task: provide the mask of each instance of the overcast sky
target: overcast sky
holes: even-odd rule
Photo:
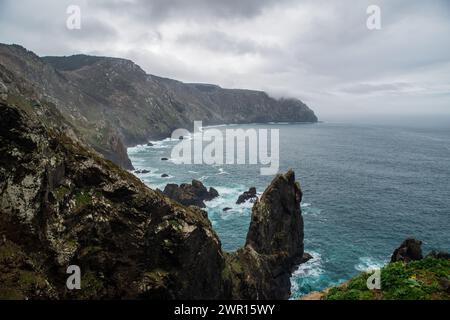
[[[244,88],[264,90],[275,96],[288,96],[300,98],[309,105],[323,118],[337,114],[410,113],[450,113],[450,0],[417,1],[413,0],[327,0],[137,0],[20,0],[0,0],[0,42],[20,44],[40,55],[67,55],[82,53],[130,58],[149,73],[173,78],[187,82],[203,82],[219,84],[223,87]],[[366,27],[367,7],[376,3],[381,9],[381,30],[370,30]],[[78,5],[81,9],[81,30],[69,30],[66,26],[68,5]]]

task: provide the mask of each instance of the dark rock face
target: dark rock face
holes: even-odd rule
[[[279,121],[302,122],[316,122],[317,118],[312,110],[298,99],[275,99],[260,91],[225,89],[211,85],[188,84],[147,74],[138,66],[131,61],[124,59],[78,55],[67,57],[40,57],[20,46],[0,45],[0,99],[6,100],[11,89],[27,96],[32,90],[34,96],[39,99],[44,98],[52,102],[70,124],[79,129],[79,138],[108,159],[127,169],[132,169],[124,147],[147,143],[150,138],[169,137],[174,128],[192,128],[194,120],[203,119],[204,124],[245,123]]]
[[[245,247],[228,256],[229,265],[233,268],[233,273],[238,280],[233,281],[235,294],[244,299],[287,299],[290,294],[290,281],[291,273],[297,265],[303,261],[308,260],[308,255],[304,257],[303,236],[303,220],[301,215],[300,204],[302,196],[299,184],[295,182],[295,175],[292,170],[284,175],[278,175],[255,204],[252,210],[252,216]],[[254,265],[260,266],[255,270]]]
[[[209,221],[200,210],[184,207],[148,188],[132,175],[100,157],[94,152],[73,141],[61,131],[48,131],[42,125],[20,110],[0,103],[0,240],[0,266],[1,274],[0,298],[114,299],[123,298],[213,299],[230,297],[221,273],[225,266],[220,242]],[[80,266],[82,273],[82,290],[68,291],[65,284],[67,266],[73,264]]]
[[[0,298],[13,299],[274,299],[286,299],[289,295],[291,270],[303,256],[303,226],[300,213],[301,192],[292,172],[276,177],[253,209],[251,223],[245,247],[233,253],[223,253],[220,241],[204,211],[192,206],[186,207],[145,186],[138,178],[105,159],[91,149],[72,137],[73,133],[54,108],[43,103],[38,111],[0,103]],[[78,265],[81,270],[81,290],[70,291],[66,287],[66,270],[69,265]],[[213,189],[207,190],[200,181],[193,181],[187,190],[208,199],[217,194]],[[39,115],[52,115],[52,122],[43,122],[51,118]]]
[[[400,246],[400,247],[395,250],[391,258],[391,262],[395,262],[399,261],[408,262],[416,260],[420,260],[423,258],[421,246],[422,245],[422,241],[410,238],[405,240]]]
[[[220,196],[216,189],[210,187],[209,190],[198,180],[192,180],[192,184],[182,184],[178,186],[177,184],[168,184],[164,189],[163,194],[176,201],[184,205],[188,206],[193,205],[202,208],[206,207],[204,201],[208,201]]]
[[[248,191],[246,191],[238,197],[238,199],[236,202],[236,204],[240,204],[245,202],[249,200],[253,203],[257,198],[256,188],[255,187],[251,187]]]

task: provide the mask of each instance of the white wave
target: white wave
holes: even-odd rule
[[[130,156],[131,155],[146,151],[147,148],[149,148],[145,145],[135,145],[137,146],[127,148],[127,152]]]
[[[387,261],[384,261],[378,260],[372,257],[360,257],[359,259],[359,263],[354,266],[354,267],[357,271],[364,272],[379,269],[385,265]]]
[[[308,252],[312,255],[312,259],[300,265],[297,270],[293,272],[291,284],[292,284],[291,291],[294,293],[300,291],[299,282],[294,279],[305,278],[312,278],[317,279],[321,277],[325,272],[325,271],[322,265],[322,258],[320,254],[316,252]]]
[[[219,172],[218,175],[225,175],[223,174],[229,175],[229,173],[222,168],[219,168]]]
[[[301,205],[302,210],[302,214],[306,216],[310,215],[311,216],[317,216],[321,214],[322,212],[322,210],[321,209],[310,206],[305,206]]]
[[[294,270],[293,277],[317,277],[324,273],[325,272],[322,266],[322,259],[321,254],[320,254],[316,252],[308,252],[311,254],[312,258],[305,263],[301,264],[295,272]]]
[[[309,207],[312,205],[309,203],[301,203],[301,207],[304,208]]]

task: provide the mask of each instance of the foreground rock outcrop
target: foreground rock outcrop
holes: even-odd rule
[[[245,298],[252,299],[285,298],[289,296],[291,270],[303,253],[303,226],[300,214],[301,192],[293,173],[277,176],[253,209],[252,219],[245,247],[233,253],[222,252],[220,241],[204,211],[194,207],[186,207],[145,186],[138,178],[105,159],[76,138],[76,133],[52,105],[43,102],[37,108],[29,108],[27,101],[21,100],[14,104],[0,104],[0,298],[7,299],[234,299]],[[81,290],[68,290],[66,286],[68,265],[78,265],[81,270]]]

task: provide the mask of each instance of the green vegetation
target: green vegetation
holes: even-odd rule
[[[54,194],[56,198],[56,200],[61,201],[66,195],[70,193],[70,189],[68,187],[64,186],[60,186],[54,190]]]
[[[77,208],[80,207],[90,204],[92,201],[92,197],[88,192],[84,191],[80,191],[75,194],[75,205]]]
[[[96,273],[89,271],[82,275],[81,280],[81,288],[79,298],[82,299],[93,299],[101,295],[101,294],[104,289],[104,284],[102,280],[96,274]]]
[[[44,277],[29,264],[28,259],[19,246],[18,246],[8,241],[0,246],[0,300],[21,300],[34,297],[38,291],[42,293],[48,289]]]
[[[367,279],[371,273],[362,273],[343,285],[332,288],[326,293],[324,299],[329,300],[372,300],[376,299],[389,300],[429,300],[433,299],[444,300],[450,299],[450,293],[447,286],[450,279],[450,260],[442,259],[437,259],[429,257],[418,261],[414,261],[407,264],[401,262],[391,263],[381,269],[381,290],[369,290],[366,285]]]

